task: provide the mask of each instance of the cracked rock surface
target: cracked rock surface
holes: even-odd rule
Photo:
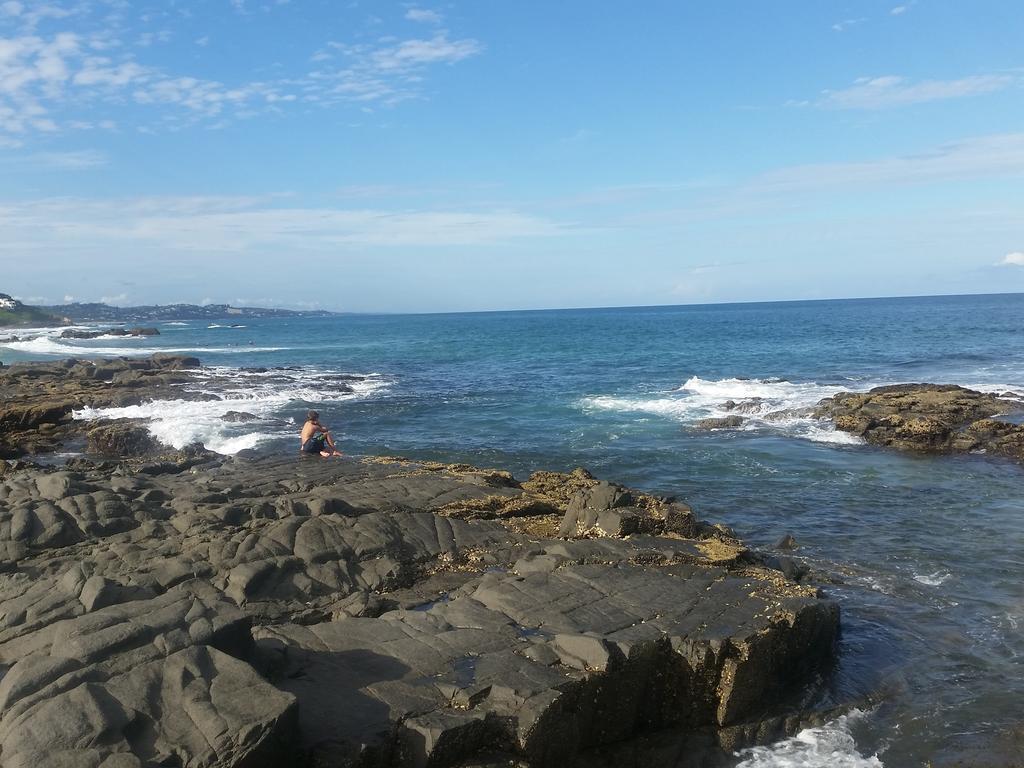
[[[121,465],[78,462],[73,470],[4,465],[0,480],[0,758],[3,766],[328,766],[585,765],[603,751],[663,733],[698,745],[656,765],[711,765],[736,747],[781,736],[797,724],[808,682],[829,669],[838,627],[838,608],[812,588],[789,581],[720,528],[699,521],[687,505],[599,481],[584,471],[538,474],[520,484],[506,472],[391,459],[327,460],[289,457],[205,459],[151,473]]]

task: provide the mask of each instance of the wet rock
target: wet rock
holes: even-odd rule
[[[752,398],[740,401],[728,400],[722,404],[722,409],[747,414],[760,413],[764,408],[764,400],[761,398]]]
[[[155,328],[136,327],[127,329],[119,328],[110,328],[102,330],[89,331],[76,329],[66,329],[60,334],[60,338],[75,339],[81,340],[98,338],[104,336],[154,336],[160,334],[159,330]]]
[[[121,420],[98,424],[86,433],[87,449],[90,453],[128,458],[134,458],[155,454],[164,448],[152,435],[143,423],[135,421]]]
[[[694,425],[695,429],[708,430],[735,428],[743,425],[745,421],[744,417],[735,415],[731,415],[724,417],[715,417],[698,420]]]
[[[217,398],[199,387],[191,388],[185,386],[193,381],[190,371],[199,365],[198,359],[177,355],[155,355],[147,359],[105,359],[93,361],[71,359],[50,363],[17,364],[0,369],[0,390],[5,394],[0,409],[0,457],[16,458],[23,455],[56,451],[69,441],[84,440],[86,431],[95,425],[72,419],[73,412],[88,406],[97,408],[134,405],[148,400],[171,399],[204,399]]]
[[[841,393],[820,403],[814,415],[833,420],[837,429],[861,436],[869,443],[910,451],[935,453],[984,451],[1013,458],[1019,461],[1024,460],[1024,426],[996,420],[991,417],[1022,410],[1021,402],[952,385],[906,384],[874,388],[866,393]]]
[[[248,412],[231,410],[224,413],[221,417],[221,419],[227,422],[247,422],[257,420],[258,416]]]
[[[799,546],[795,537],[791,534],[787,533],[775,544],[775,548],[783,550],[796,550]]]
[[[201,366],[199,359],[194,357],[171,354],[160,353],[152,355],[151,359],[154,365],[161,368],[175,370],[197,368]]]

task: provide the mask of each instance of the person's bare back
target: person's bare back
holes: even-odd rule
[[[302,453],[314,454],[319,453],[322,457],[341,456],[342,454],[337,448],[329,430],[319,422],[319,413],[311,409],[307,414],[307,419],[302,428],[300,435],[300,449]]]

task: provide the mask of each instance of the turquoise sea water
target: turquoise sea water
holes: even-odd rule
[[[296,420],[315,405],[350,454],[384,453],[511,468],[520,478],[537,468],[568,469],[581,465],[602,477],[687,499],[703,518],[728,523],[749,543],[768,548],[786,532],[801,544],[797,554],[837,583],[824,586],[843,606],[844,629],[839,663],[822,698],[829,703],[872,695],[882,702],[862,715],[807,734],[802,741],[742,756],[747,765],[922,765],[930,758],[937,766],[983,749],[993,765],[1007,764],[1014,748],[1006,735],[1024,723],[1024,467],[985,456],[918,457],[868,447],[807,416],[773,420],[770,411],[807,406],[836,391],[896,382],[929,381],[1024,393],[1024,294],[539,312],[250,320],[161,324],[159,338],[68,342],[45,330],[19,333],[19,342],[0,341],[0,361],[102,353],[146,354],[159,349],[189,351],[236,381],[227,401],[157,403],[107,414],[149,417],[155,434],[176,445],[199,439],[218,450],[297,450]],[[741,428],[708,432],[693,427],[699,418],[724,414],[727,400],[746,403],[749,419]],[[339,393],[334,375],[374,374],[351,394]],[[257,420],[233,425],[219,419],[226,410],[249,411]]]

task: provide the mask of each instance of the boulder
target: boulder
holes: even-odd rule
[[[1024,407],[1019,399],[979,392],[955,385],[905,384],[875,388],[866,393],[840,393],[819,403],[815,416],[832,419],[837,429],[861,436],[869,443],[909,451],[934,453],[985,451],[1024,461],[1024,426],[998,420],[998,416],[1021,411]]]
[[[241,411],[229,410],[221,416],[221,419],[227,422],[247,422],[257,420],[259,417],[252,413]]]
[[[156,353],[150,359],[155,367],[163,369],[178,370],[196,368],[201,366],[199,359],[194,357],[162,353]]]
[[[720,429],[735,428],[743,425],[745,421],[744,417],[736,415],[731,415],[724,417],[713,417],[701,419],[694,423],[694,428],[702,430],[713,430]]]
[[[160,451],[163,447],[152,435],[143,423],[130,420],[116,420],[118,421],[103,422],[89,429],[87,433],[87,451],[91,453],[124,458],[133,458],[151,455]]]

